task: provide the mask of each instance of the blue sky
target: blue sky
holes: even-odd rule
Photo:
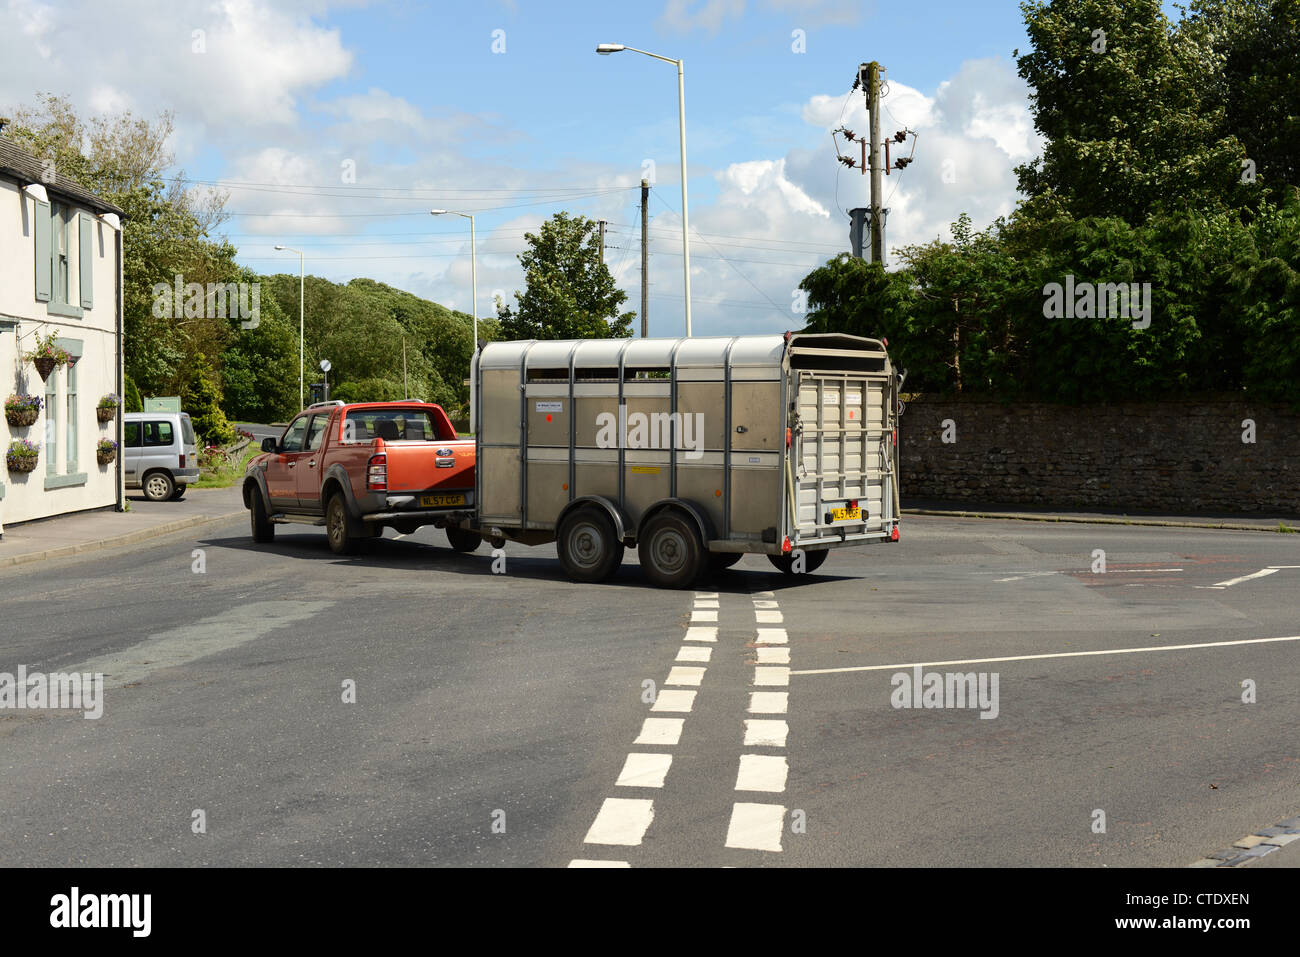
[[[296,271],[296,257],[272,249],[277,242],[304,250],[308,272],[340,281],[366,275],[468,311],[470,302],[468,231],[460,218],[428,216],[431,206],[476,212],[479,314],[492,314],[492,295],[510,296],[523,283],[516,259],[525,233],[559,208],[609,221],[608,259],[633,308],[639,307],[639,236],[636,187],[648,160],[654,164],[651,222],[651,334],[680,335],[682,310],[676,78],[674,66],[630,52],[598,57],[597,42],[625,43],[685,61],[695,333],[774,331],[802,325],[793,289],[808,271],[847,246],[846,208],[867,203],[867,178],[838,166],[830,130],[839,125],[866,130],[862,97],[847,95],[859,61],[878,59],[888,68],[885,131],[914,130],[915,164],[885,181],[889,247],[934,240],[963,211],[981,227],[1015,206],[1015,167],[1039,149],[1011,52],[1027,45],[1018,5],[1012,2],[797,0],[660,0],[614,4],[579,2],[435,3],[310,0],[126,0],[106,5],[7,0],[7,29],[0,38],[0,108],[32,101],[38,89],[64,93],[85,111],[174,112],[176,162],[194,179],[229,191],[227,232],[245,263],[261,271]]]

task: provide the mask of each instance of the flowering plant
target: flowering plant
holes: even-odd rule
[[[43,400],[41,396],[26,394],[12,394],[6,399],[4,407],[6,413],[39,412],[43,406]]]

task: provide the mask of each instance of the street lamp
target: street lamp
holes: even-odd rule
[[[282,245],[275,245],[274,249],[278,251],[288,251],[297,253],[300,257],[300,413],[304,407],[304,337],[303,333],[304,297],[304,254],[299,250]]]
[[[475,220],[474,215],[445,209],[431,209],[431,214],[435,216],[453,214],[469,219],[471,228],[471,283],[472,287],[473,335],[471,350],[470,385],[470,405],[469,426],[471,432],[477,434],[477,427],[475,403],[476,397],[476,385],[473,373],[473,357],[476,353],[478,348],[477,323],[477,293],[475,239]]]
[[[676,64],[678,73],[680,151],[682,206],[682,215],[683,223],[682,236],[684,271],[685,319],[686,337],[692,336],[691,319],[690,268],[689,255],[689,223],[688,219],[684,92],[684,60],[673,59],[621,44],[602,43],[597,45],[596,52],[602,55],[608,55],[626,50],[643,54],[662,61]]]

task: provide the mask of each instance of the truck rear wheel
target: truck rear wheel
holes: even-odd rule
[[[592,506],[578,508],[566,516],[560,526],[556,542],[558,555],[566,574],[574,581],[591,583],[603,581],[612,576],[621,562],[624,550],[616,535],[613,523],[603,509]]]
[[[341,492],[337,492],[330,498],[326,513],[326,523],[327,537],[330,549],[336,554],[343,555],[353,554],[356,550],[362,530],[357,528],[357,524],[350,515],[345,498]]]
[[[665,511],[654,516],[646,525],[639,538],[638,553],[641,565],[648,579],[657,586],[671,588],[685,588],[691,586],[705,570],[707,554],[693,521],[673,511]]]
[[[482,542],[482,537],[478,533],[452,526],[449,526],[445,529],[450,546],[458,552],[469,553],[475,551]]]
[[[805,561],[803,573],[811,573],[817,570],[827,560],[829,549],[812,550],[804,553]],[[794,560],[792,555],[767,555],[769,561],[784,574],[789,575],[797,574],[794,570]]]

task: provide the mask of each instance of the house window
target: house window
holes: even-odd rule
[[[52,302],[68,304],[70,295],[70,213],[66,204],[52,203],[51,208],[51,244]]]
[[[57,400],[57,381],[59,373],[57,369],[52,371],[45,383],[45,445],[46,471],[47,475],[55,475],[57,463],[57,417],[58,413]]]
[[[78,460],[78,401],[76,364],[67,365],[66,403],[66,438],[65,469],[68,474],[73,474],[77,472]]]

